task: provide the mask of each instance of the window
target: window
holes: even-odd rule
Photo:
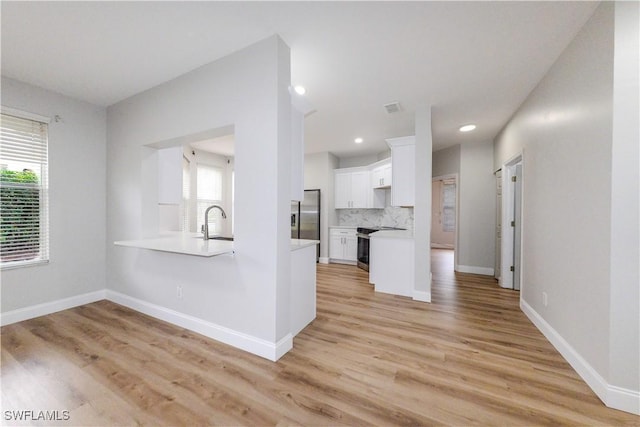
[[[450,182],[444,181],[442,188],[442,228],[444,232],[454,232],[456,219],[455,209],[456,203],[456,186],[455,182]]]
[[[49,256],[48,207],[47,138],[48,125],[43,122],[22,118],[2,113],[0,117],[0,265],[5,268],[48,262]]]
[[[200,231],[204,223],[204,218],[205,210],[210,206],[216,204],[221,206],[223,197],[222,194],[223,172],[221,168],[211,166],[202,164],[197,164],[197,226]],[[217,234],[221,233],[221,215],[220,210],[216,209],[209,212],[209,234]]]

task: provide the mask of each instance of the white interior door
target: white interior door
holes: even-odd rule
[[[523,180],[522,171],[522,157],[518,157],[502,166],[502,188],[501,195],[502,213],[500,239],[500,275],[499,282],[501,287],[511,289],[520,290],[521,266],[521,243],[522,217],[521,213]]]
[[[513,252],[514,256],[513,261],[513,290],[520,290],[521,266],[521,233],[522,229],[521,225],[522,189],[522,164],[520,163],[515,166],[514,198],[514,227]]]

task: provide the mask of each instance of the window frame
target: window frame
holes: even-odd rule
[[[0,112],[4,116],[10,116],[17,119],[29,121],[46,126],[44,133],[44,154],[38,163],[40,167],[38,190],[39,197],[38,204],[39,209],[38,214],[38,236],[39,240],[38,251],[38,256],[31,259],[24,259],[12,261],[2,261],[0,258],[0,269],[5,270],[36,266],[49,264],[51,259],[50,248],[49,200],[49,138],[50,134],[49,127],[51,120],[50,118],[8,107],[2,106]],[[7,159],[0,158],[0,164],[3,160],[11,162]],[[17,162],[14,159],[10,161]],[[0,157],[2,154],[0,149]]]
[[[457,182],[444,180],[443,179],[441,189],[441,227],[443,232],[455,232],[456,228]],[[448,199],[452,203],[446,203]],[[447,193],[449,193],[449,197],[447,197]]]
[[[201,232],[201,228],[204,223],[204,211],[207,208],[201,209],[201,205],[209,206],[215,204],[223,206],[225,198],[225,172],[224,167],[207,162],[196,161],[195,166],[196,181],[194,202],[195,208],[195,224],[197,232]],[[210,199],[200,198],[198,192],[201,186],[199,172],[199,168],[206,168],[215,170],[220,176],[220,199]],[[219,234],[223,232],[221,220],[222,218],[219,209],[211,212],[209,218],[210,230],[210,234]],[[202,211],[202,219],[200,216]],[[210,225],[214,225],[213,229]]]

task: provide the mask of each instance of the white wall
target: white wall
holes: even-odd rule
[[[346,168],[363,166],[367,166],[380,160],[377,154],[370,155],[339,158],[339,168]]]
[[[414,263],[415,284],[414,289],[414,299],[431,302],[431,268],[430,261],[431,189],[432,149],[431,106],[422,106],[417,109],[415,117],[415,195],[414,218],[414,238],[415,242]]]
[[[610,372],[609,383],[627,389],[640,391],[640,212],[640,104],[640,4],[636,2],[616,3],[615,14],[614,87],[612,156],[611,219],[610,331]],[[640,413],[640,402],[636,402],[637,413]]]
[[[339,159],[329,152],[324,152],[305,155],[304,170],[304,189],[321,189],[321,233],[320,258],[329,258],[329,244],[328,227],[338,223],[336,212],[334,208],[334,175],[333,170],[337,168]]]
[[[106,131],[106,112],[104,108],[75,100],[52,92],[2,77],[2,105],[47,117],[60,116],[60,122],[52,121],[49,126],[49,140],[50,264],[1,271],[2,314],[11,311],[105,289],[105,243]]]
[[[496,140],[496,151],[500,153],[499,161],[504,162],[518,150],[523,150],[523,271],[522,298],[564,337],[598,371],[606,374],[608,370],[609,258],[612,88],[613,4],[609,3],[601,6],[557,61]],[[549,304],[545,308],[542,303],[542,291],[548,294]]]
[[[629,241],[621,235],[627,232],[638,234],[638,217],[630,218],[623,214],[620,205],[612,204],[612,196],[631,197],[629,201],[637,210],[638,190],[637,171],[638,167],[637,52],[638,34],[637,7],[603,2],[495,140],[495,167],[522,151],[523,155],[522,307],[605,402],[614,405],[612,396],[624,395],[639,408],[638,379],[638,289],[637,254],[628,267],[611,261],[618,250],[630,246],[637,250],[638,240]],[[616,107],[622,109],[614,114],[614,28],[616,40],[616,70],[619,65],[631,66],[631,73],[616,74],[616,86],[619,77],[630,84],[633,101],[626,97],[627,88],[616,87]],[[618,50],[619,25],[625,25],[630,33],[623,37],[635,47],[632,59]],[[623,164],[625,155],[635,155],[634,165],[627,165],[635,172],[616,170],[612,177],[612,164]],[[614,8],[637,9],[621,13],[626,23],[614,24]],[[548,306],[543,305],[542,292],[548,294]],[[613,146],[612,141],[614,116],[617,124]],[[619,213],[622,223],[614,225],[612,221]],[[628,389],[624,394],[611,385]],[[622,184],[627,178],[636,179],[633,183]],[[624,282],[612,284],[612,279],[619,279]],[[631,11],[635,18],[625,17]],[[612,265],[622,270],[613,272]]]
[[[253,344],[274,350],[268,358],[278,358],[277,353],[291,345],[289,324],[290,252],[290,161],[291,104],[288,88],[290,81],[289,49],[278,36],[274,36],[108,108],[108,206],[107,241],[134,239],[153,232],[157,201],[153,196],[157,174],[153,167],[154,150],[145,145],[233,125],[235,134],[235,254],[204,259],[107,245],[107,288],[127,300],[153,305],[171,313],[176,312],[209,326],[226,336],[228,343],[238,339],[245,344],[237,345],[250,351]],[[183,286],[183,299],[176,298],[176,285]]]
[[[494,152],[493,143],[489,141],[471,141],[466,143],[439,150],[433,153],[433,177],[458,174],[458,218],[456,242],[456,271],[488,275],[494,275],[495,253],[495,223],[496,219],[495,204],[495,179],[493,174]]]
[[[432,169],[432,176],[435,177],[456,174],[460,172],[460,144],[433,152]]]
[[[485,142],[473,141],[460,145],[460,171],[458,187],[459,193],[459,215],[457,251],[457,271],[489,275],[493,275],[495,256],[495,179],[493,173],[493,145],[491,141]]]

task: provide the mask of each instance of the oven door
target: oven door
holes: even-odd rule
[[[357,261],[357,266],[364,270],[369,271],[369,249],[370,239],[368,235],[361,233],[356,234],[358,238]]]

